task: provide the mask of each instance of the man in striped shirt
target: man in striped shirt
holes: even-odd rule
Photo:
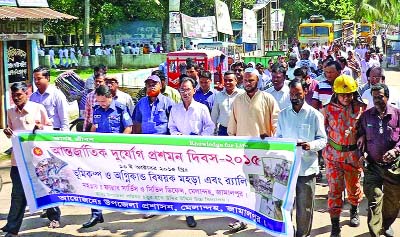
[[[332,86],[335,80],[341,73],[341,65],[336,61],[331,61],[326,64],[326,65],[324,69],[324,75],[325,73],[326,80],[318,83],[314,91],[312,105],[314,108],[318,110],[323,108],[323,106],[324,106],[330,102],[331,97],[333,93]]]

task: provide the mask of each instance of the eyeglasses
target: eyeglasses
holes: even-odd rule
[[[106,81],[105,84],[107,85],[112,84],[113,85],[118,83],[115,81]]]
[[[244,70],[242,69],[234,69],[235,72],[242,72]]]
[[[188,94],[193,90],[189,88],[187,89],[179,89],[179,92],[183,94]]]
[[[379,80],[380,80],[384,77],[382,76],[371,76],[370,79]]]

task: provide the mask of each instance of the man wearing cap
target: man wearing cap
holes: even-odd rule
[[[228,125],[228,134],[231,136],[255,136],[253,137],[266,136],[270,137],[273,136],[276,130],[278,112],[280,107],[272,95],[266,92],[258,90],[257,86],[258,82],[258,73],[255,69],[251,70],[247,69],[244,75],[244,80],[243,80],[246,93],[241,94],[237,96],[232,105],[232,111]]]
[[[293,74],[295,69],[298,67],[296,67],[297,59],[297,55],[294,53],[290,53],[289,58],[288,64],[288,68],[286,74],[289,80],[292,80],[296,77]]]
[[[155,75],[159,77],[161,81],[161,94],[170,98],[174,103],[178,103],[181,101],[181,97],[178,91],[178,90],[167,85],[167,79],[164,73],[160,70],[156,70],[152,72],[151,75]],[[147,87],[145,86],[144,88],[140,89],[136,97],[137,101],[146,96],[147,96]]]
[[[127,109],[130,114],[133,112],[134,108],[134,104],[131,96],[128,94],[119,90],[118,87],[118,79],[114,76],[109,76],[104,79],[106,79],[105,82],[108,87],[109,87],[113,97],[113,99],[117,101],[127,107]]]
[[[211,72],[207,71],[203,71],[200,73],[199,82],[199,87],[196,91],[193,97],[195,101],[196,101],[205,105],[206,105],[210,112],[211,114],[211,110],[213,106],[215,95],[217,91],[213,88],[211,88]]]
[[[161,79],[156,75],[152,75],[147,78],[145,82],[147,90],[147,96],[140,99],[135,108],[132,115],[133,122],[134,124],[133,129],[133,133],[138,134],[169,134],[168,127],[168,121],[171,109],[174,102],[169,98],[161,94]]]
[[[279,110],[279,106],[278,104],[272,95],[266,92],[258,90],[258,79],[259,81],[258,72],[254,69],[249,68],[245,70],[243,82],[245,93],[239,94],[233,102],[232,105],[232,111],[229,119],[227,131],[229,136],[240,136],[265,137],[271,137],[275,134],[277,126],[277,121]],[[228,225],[233,233],[247,228],[247,225],[243,222],[237,221]]]
[[[388,236],[395,236],[391,226],[395,221],[400,211],[400,158],[399,160],[400,153],[399,126],[400,110],[390,105],[388,101],[391,95],[387,86],[379,83],[371,87],[374,107],[364,112],[361,116],[357,124],[357,143],[358,147],[363,154],[366,161],[364,168],[364,176],[363,189],[368,201],[368,217],[367,221],[371,237]]]
[[[286,69],[280,64],[277,63],[272,66],[272,81],[273,87],[268,88],[266,91],[272,95],[278,103],[280,111],[287,107],[291,105],[290,98],[288,83],[289,82],[286,78]]]

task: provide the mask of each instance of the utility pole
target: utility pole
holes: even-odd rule
[[[80,65],[84,67],[88,67],[90,66],[89,63],[88,53],[89,47],[89,40],[90,22],[90,0],[85,0],[84,5],[85,3],[85,9],[84,28],[84,38],[83,36],[84,43],[83,56],[82,65]]]

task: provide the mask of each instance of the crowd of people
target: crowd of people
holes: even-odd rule
[[[85,132],[212,136],[231,136],[272,137],[296,139],[298,148],[302,149],[301,165],[295,190],[296,228],[295,236],[310,236],[312,227],[316,181],[321,168],[325,168],[329,188],[328,205],[332,225],[331,237],[341,236],[340,219],[343,206],[343,191],[347,190],[347,198],[350,205],[350,227],[360,226],[359,205],[364,195],[368,201],[368,226],[371,236],[394,236],[391,227],[400,210],[400,169],[399,164],[400,146],[400,113],[397,93],[393,92],[385,83],[384,71],[380,66],[380,60],[375,50],[363,45],[357,45],[356,49],[336,44],[320,46],[314,43],[310,48],[291,47],[287,56],[282,56],[275,63],[272,59],[268,64],[235,62],[223,75],[224,89],[217,92],[212,86],[212,73],[193,62],[186,63],[186,75],[181,75],[179,89],[168,87],[166,75],[160,70],[153,71],[145,81],[145,87],[138,93],[136,105],[130,95],[118,90],[119,80],[107,74],[107,67],[96,67],[93,76],[87,80],[86,92],[88,93],[84,113],[84,128]],[[68,130],[65,96],[56,88],[49,84],[51,74],[47,68],[39,67],[34,70],[34,81],[38,90],[28,99],[26,92],[26,84],[17,82],[11,86],[12,96],[15,106],[8,111],[8,127],[4,131],[9,138],[15,130],[51,127],[55,130]],[[11,206],[6,225],[1,229],[11,236],[17,235],[22,222],[26,201],[15,161],[13,156],[11,174],[13,184]],[[59,226],[61,210],[57,207],[49,209],[44,213],[50,220],[50,227],[55,228]],[[101,210],[92,209],[91,219],[82,226],[88,228],[104,221]],[[229,225],[233,233],[248,228],[244,222],[236,221]],[[193,216],[186,216],[188,227],[194,227],[198,224]],[[363,188],[360,181],[363,173],[364,177]],[[150,214],[143,218],[152,218]]]
[[[43,47],[38,47],[38,55],[41,56],[49,55],[50,59],[50,66],[53,68],[74,68],[78,67],[81,63],[82,57],[84,55],[91,56],[89,55],[101,56],[103,55],[108,56],[115,55],[116,47],[120,47],[122,54],[127,54],[138,55],[154,53],[166,53],[166,44],[164,41],[163,43],[159,42],[155,43],[152,41],[149,43],[124,43],[113,45],[108,45],[95,47],[91,50],[89,48],[85,55],[82,47],[68,46],[70,47],[64,46],[57,48],[59,49],[51,47],[47,49]],[[59,62],[57,65],[55,59],[58,58]]]

